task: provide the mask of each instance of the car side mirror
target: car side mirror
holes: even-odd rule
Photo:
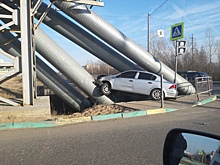
[[[166,165],[172,165],[185,164],[189,165],[200,164],[205,165],[203,164],[216,165],[220,165],[220,136],[215,135],[207,133],[197,131],[182,129],[172,129],[167,135],[164,146],[163,155],[163,164]]]

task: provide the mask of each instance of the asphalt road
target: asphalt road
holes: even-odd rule
[[[216,81],[212,84],[214,85],[213,92],[211,92],[219,97],[220,95],[220,81]]]
[[[162,156],[164,140],[167,133],[170,129],[178,127],[203,131],[220,135],[220,131],[219,127],[220,123],[220,102],[218,99],[217,101],[198,107],[190,109],[182,110],[164,114],[153,115],[145,117],[112,120],[99,122],[92,122],[51,128],[18,130],[0,131],[0,165],[22,164],[26,165],[53,164],[61,165],[62,164],[103,165],[132,165],[136,164],[140,165],[144,164],[153,165],[153,164],[157,165],[162,164]]]

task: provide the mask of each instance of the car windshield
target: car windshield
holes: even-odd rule
[[[199,72],[200,74],[200,76],[205,77],[210,76],[205,72]]]

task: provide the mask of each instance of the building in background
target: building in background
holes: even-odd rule
[[[4,60],[2,59],[0,59],[0,73],[1,75],[6,73],[10,71],[14,68],[14,64],[9,62],[4,62]]]

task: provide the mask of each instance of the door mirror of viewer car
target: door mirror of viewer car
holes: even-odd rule
[[[194,165],[195,164],[203,164],[216,165],[220,165],[220,136],[215,135],[191,130],[181,129],[172,129],[167,135],[164,146],[163,155],[163,164],[166,165],[190,164]]]

